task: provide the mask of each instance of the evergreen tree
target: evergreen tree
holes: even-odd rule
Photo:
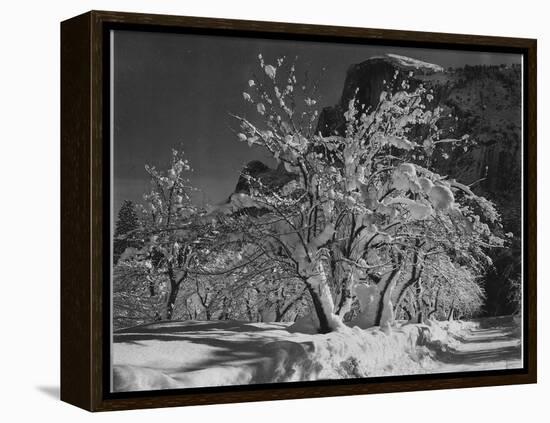
[[[139,220],[135,208],[135,204],[131,201],[125,199],[120,209],[118,214],[114,236],[113,247],[113,264],[116,265],[121,256],[128,247],[138,247],[137,243],[131,239],[132,237],[128,235],[139,227]]]

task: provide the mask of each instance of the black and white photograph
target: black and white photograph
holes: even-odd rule
[[[416,47],[382,44],[334,42],[111,29],[110,34],[110,293],[110,390],[114,393],[303,382],[464,373],[522,369],[524,365],[523,67],[522,55],[500,52]]]
[[[79,0],[52,2],[24,0],[3,3],[2,46],[2,205],[1,209],[2,365],[1,422],[184,423],[346,423],[347,419],[379,423],[536,423],[548,409],[550,366],[545,365],[550,311],[549,300],[550,210],[550,150],[548,116],[550,109],[550,27],[543,2],[532,0],[494,3],[469,0],[445,4],[438,0],[355,1],[147,0]]]

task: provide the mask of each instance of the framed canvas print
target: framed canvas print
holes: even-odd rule
[[[92,411],[527,383],[536,382],[536,40],[275,23],[92,11],[61,23],[61,159],[62,167],[61,400]]]

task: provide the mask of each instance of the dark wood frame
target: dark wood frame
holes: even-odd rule
[[[91,411],[95,411],[299,398],[531,383],[536,383],[536,143],[536,40],[513,38],[295,24],[96,11],[92,11],[63,22],[61,26],[61,400]],[[293,39],[308,39],[450,49],[517,52],[524,55],[524,253],[524,280],[525,368],[518,371],[494,371],[454,374],[378,378],[374,379],[283,384],[217,389],[164,391],[118,395],[109,394],[105,381],[106,343],[103,336],[109,328],[103,304],[109,297],[104,287],[104,274],[108,245],[107,227],[110,217],[105,212],[104,194],[108,192],[107,153],[103,143],[106,126],[105,76],[106,28],[130,28],[150,30],[177,31],[206,31],[210,33]]]

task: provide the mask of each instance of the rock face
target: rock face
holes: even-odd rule
[[[349,101],[355,97],[359,104],[369,107],[377,106],[381,92],[386,89],[385,83],[391,83],[395,86],[399,86],[403,80],[409,77],[411,71],[416,77],[413,82],[419,83],[420,79],[444,71],[441,67],[423,62],[415,61],[413,65],[408,62],[396,59],[402,56],[385,56],[383,57],[372,57],[361,63],[352,65],[348,69],[340,101],[337,105],[323,109],[318,122],[317,130],[326,136],[335,132],[342,133],[344,129],[344,113],[348,107]]]
[[[521,190],[521,68],[517,66],[467,66],[463,68],[445,70],[441,67],[396,56],[371,58],[361,63],[349,66],[340,101],[335,106],[322,109],[316,130],[325,136],[344,132],[345,124],[344,113],[353,97],[366,107],[375,107],[387,83],[398,89],[404,79],[409,79],[411,87],[421,84],[433,90],[435,104],[440,106],[458,120],[454,124],[454,138],[467,134],[479,144],[468,152],[456,152],[447,159],[437,158],[437,166],[439,171],[468,184],[479,181],[475,186],[476,190],[497,203],[503,214],[505,229],[519,234],[519,218]]]
[[[281,165],[274,169],[269,167],[260,161],[255,160],[248,163],[242,170],[235,189],[235,193],[239,193],[250,194],[250,183],[245,175],[249,176],[254,179],[260,181],[265,185],[274,189],[280,188],[292,180],[294,176],[286,171],[282,165]]]

